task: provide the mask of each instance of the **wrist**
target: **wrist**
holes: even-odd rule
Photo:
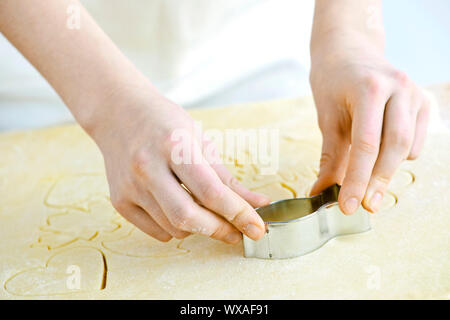
[[[369,43],[378,50],[384,50],[384,31],[382,13],[382,5],[381,0],[363,0],[359,1],[347,0],[332,1],[324,0],[316,0],[315,4],[314,17],[311,39],[311,56],[321,55],[316,52],[323,51],[324,47],[332,48],[334,52],[341,47],[345,49],[357,46],[358,42],[365,43]]]
[[[152,105],[151,101],[156,99],[160,95],[152,84],[145,78],[140,81],[129,82],[119,81],[111,83],[102,90],[97,92],[91,97],[79,101],[76,106],[71,107],[74,112],[75,118],[80,125],[91,137],[98,145],[104,136],[116,130],[121,130],[121,126],[127,124],[135,118],[139,118],[140,109],[145,106],[148,107]]]
[[[311,53],[311,62],[312,66],[316,65],[329,64],[348,59],[353,59],[358,56],[359,53],[364,52],[365,56],[370,55],[384,56],[385,39],[383,30],[379,30],[376,32],[366,33],[345,28],[337,28],[335,29],[330,29],[320,34],[316,33],[311,38],[310,55]]]

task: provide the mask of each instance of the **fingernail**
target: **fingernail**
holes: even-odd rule
[[[242,237],[240,232],[232,232],[225,237],[225,241],[231,244],[234,244],[239,242],[240,240],[241,242]]]
[[[373,211],[378,211],[379,207],[380,204],[383,197],[382,193],[377,191],[378,192],[375,192],[370,201],[370,206]]]
[[[259,238],[262,233],[262,230],[255,225],[253,224],[248,224],[248,225],[244,227],[245,234],[249,237],[255,240]]]
[[[352,214],[357,209],[358,205],[358,201],[355,197],[351,197],[345,201],[344,207],[347,214]]]

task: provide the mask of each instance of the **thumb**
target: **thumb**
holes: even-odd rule
[[[320,162],[320,168],[317,180],[314,184],[310,193],[311,196],[318,194],[328,187],[335,184],[341,184],[344,178],[348,160],[350,143],[336,132],[327,132],[323,134],[323,139],[322,152]]]

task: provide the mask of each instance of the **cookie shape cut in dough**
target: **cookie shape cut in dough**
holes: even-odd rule
[[[107,266],[103,254],[99,250],[87,247],[78,247],[62,251],[49,258],[44,266],[37,267],[23,270],[14,275],[6,281],[4,286],[7,292],[13,295],[28,297],[33,296],[37,297],[69,294],[75,292],[87,292],[97,290],[101,290],[106,287],[107,275]]]
[[[230,245],[205,237],[193,235],[181,240],[173,239],[167,243],[159,242],[142,233],[118,214],[111,205],[103,161],[99,150],[79,126],[69,125],[38,130],[0,134],[0,276],[0,299],[42,298],[157,299],[371,299],[439,298],[448,299],[450,290],[450,233],[450,198],[444,196],[443,191],[450,188],[450,160],[450,131],[436,131],[429,134],[422,155],[418,160],[405,162],[395,176],[384,199],[381,212],[370,216],[372,230],[365,233],[335,238],[319,249],[298,258],[271,261],[243,258],[242,244]],[[312,98],[241,105],[213,109],[189,110],[192,116],[203,124],[203,129],[256,128],[280,130],[278,169],[270,174],[263,173],[250,150],[238,150],[239,158],[223,159],[234,176],[250,189],[264,193],[273,200],[306,196],[317,177],[322,139]],[[66,269],[71,266],[79,266],[81,271],[80,290],[72,290],[74,269]]]

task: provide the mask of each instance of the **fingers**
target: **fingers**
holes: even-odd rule
[[[218,151],[212,141],[206,137],[203,137],[202,142],[204,149],[204,157],[217,174],[223,183],[240,196],[245,200],[252,206],[256,208],[264,206],[270,203],[270,199],[264,195],[257,193],[251,191],[246,188],[233,176],[222,162]]]
[[[416,158],[424,144],[429,113],[428,101],[424,101],[423,94],[408,78],[403,72],[390,68],[379,68],[374,65],[360,79],[358,70],[356,80],[350,82],[351,86],[340,88],[338,83],[336,92],[322,92],[319,87],[314,96],[319,114],[319,124],[324,136],[319,176],[311,191],[312,195],[319,193],[325,188],[341,180],[345,169],[344,177],[338,200],[341,210],[346,214],[352,214],[362,202],[364,207],[372,212],[378,210],[384,194],[393,175],[403,160]],[[342,126],[342,131],[351,132],[351,146],[347,160],[345,157],[348,147],[345,140],[338,140],[339,132],[328,123]],[[346,107],[340,110],[333,105],[326,104],[327,99],[337,105],[342,104]],[[352,115],[349,123],[346,127],[346,112]]]
[[[252,207],[236,193],[223,183],[217,174],[209,164],[205,160],[200,163],[184,164],[172,164],[172,170],[202,204],[213,212],[223,217],[227,220],[243,233],[255,240],[261,238],[265,232],[265,227],[263,221]],[[194,147],[192,152],[202,152]]]
[[[412,160],[416,159],[419,155],[423,147],[425,141],[428,124],[429,120],[430,108],[430,103],[428,98],[424,97],[421,107],[417,115],[415,127],[415,131],[413,143],[410,152],[408,156],[408,160]]]
[[[195,143],[190,143],[191,150],[180,150],[183,162],[173,161],[170,156],[171,168],[159,166],[145,149],[137,152],[133,160],[134,171],[138,175],[148,191],[152,194],[158,205],[173,227],[191,233],[197,233],[230,243],[237,243],[243,238],[239,230],[251,238],[257,240],[265,234],[265,226],[262,220],[253,208],[221,181],[218,175],[204,159],[200,147]],[[158,209],[148,207],[148,211],[158,213]],[[184,155],[188,161],[192,164],[184,164]],[[159,224],[164,225],[164,219],[158,219]],[[189,191],[180,186],[180,181]],[[172,174],[171,169],[176,175]]]
[[[385,101],[381,96],[377,96],[373,95],[367,95],[361,99],[353,114],[352,125],[352,135],[351,139],[352,143],[346,172],[339,196],[339,205],[344,214],[352,214],[359,206],[363,198],[367,188],[375,162],[378,156],[383,120]]]
[[[210,165],[215,171],[223,183],[240,196],[245,200],[252,206],[255,208],[261,207],[270,204],[270,199],[266,196],[262,194],[256,193],[251,191],[242,185],[229,171],[223,164],[219,163],[215,163]]]
[[[409,92],[399,92],[393,95],[386,106],[383,127],[383,131],[381,147],[379,155],[373,170],[371,178],[363,202],[363,206],[368,210],[372,212],[378,211],[385,193],[393,176],[400,165],[408,156],[411,146],[413,138],[413,132],[415,124],[415,116],[412,110],[417,109],[410,105],[415,102],[410,98]]]
[[[171,224],[176,228],[191,233],[195,233],[205,235],[229,243],[236,243],[241,240],[241,236],[240,232],[224,219],[196,203],[189,194],[178,182],[173,176],[167,168],[167,172],[158,174],[158,184],[157,188],[150,178],[149,185],[158,204],[161,209],[166,215]]]
[[[130,203],[123,204],[119,204],[115,201],[114,206],[118,212],[120,212],[123,217],[138,228],[145,233],[158,240],[165,242],[171,240],[172,236],[161,228],[143,209],[137,206]]]
[[[144,193],[139,199],[138,203],[140,203],[140,207],[144,209],[146,213],[150,215],[158,225],[173,237],[178,239],[182,239],[190,235],[190,233],[178,229],[173,226],[165,215],[152,195],[148,192],[144,192]]]
[[[349,149],[350,144],[348,139],[337,130],[332,127],[327,127],[322,129],[327,134],[322,134],[323,138],[322,151],[320,162],[320,169],[317,180],[313,186],[311,192],[311,196],[316,195],[323,191],[326,188],[334,184],[342,184],[343,178],[344,180],[346,166],[348,161]]]

